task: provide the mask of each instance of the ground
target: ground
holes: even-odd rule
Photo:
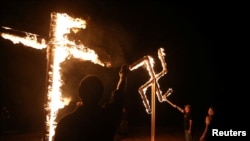
[[[142,127],[144,126],[140,127],[136,127],[130,128],[128,135],[122,138],[121,139],[118,135],[116,139],[116,141],[152,141],[153,139],[156,141],[185,141],[184,139],[184,135],[182,130],[178,128],[178,129],[160,128],[156,128],[155,132],[155,136],[152,140],[151,135],[151,129],[147,127]],[[36,132],[32,133],[22,133],[24,134],[18,133],[12,133],[6,134],[1,136],[0,140],[3,141],[42,141],[43,135],[41,132]],[[194,140],[197,141],[198,141],[200,133],[198,130],[194,136]]]

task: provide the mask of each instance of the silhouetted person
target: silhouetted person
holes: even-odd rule
[[[217,128],[215,127],[214,114],[215,114],[214,107],[210,106],[208,109],[208,112],[206,117],[205,118],[205,127],[203,132],[200,138],[200,141],[210,141],[214,140],[212,137],[212,129]]]
[[[108,102],[104,107],[105,109],[105,114],[102,116],[105,118],[101,119],[105,121],[99,124],[101,124],[102,125],[100,133],[102,136],[102,140],[109,141],[114,141],[115,135],[116,135],[117,127],[118,127],[122,117],[122,110],[124,106],[124,91],[126,84],[126,78],[128,71],[128,67],[127,65],[123,65],[120,70],[119,75],[120,78],[118,83],[117,86],[116,90],[113,91],[111,96]]]
[[[80,83],[79,90],[79,95],[82,100],[82,105],[80,104],[76,110],[69,114],[64,117],[59,121],[55,131],[54,141],[97,141],[101,139],[107,141],[112,141],[115,133],[116,123],[120,119],[123,103],[123,91],[125,83],[126,76],[127,70],[127,66],[123,66],[119,73],[120,79],[118,83],[117,89],[113,92],[109,102],[104,106],[99,104],[100,101],[103,95],[104,88],[102,82],[97,76],[93,75],[86,76]]]
[[[73,111],[77,109],[75,108],[79,107],[76,105],[82,101],[77,102],[73,101],[72,101],[62,109],[60,109],[57,115],[57,119],[55,120],[59,120],[67,114],[72,112]]]
[[[116,135],[115,137],[115,141],[120,141],[127,136],[128,132],[128,116],[127,109],[124,107],[123,106],[121,119],[117,127]]]
[[[191,106],[189,105],[185,105],[184,110],[181,108],[177,106],[176,107],[178,110],[184,114],[184,119],[183,117],[184,121],[184,126],[185,140],[188,141],[192,141],[193,135],[193,119],[191,113]]]
[[[122,116],[119,126],[119,131],[118,132],[123,136],[127,135],[128,131],[128,114],[126,109],[125,106],[122,110]]]

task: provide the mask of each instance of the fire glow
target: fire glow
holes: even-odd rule
[[[61,87],[63,83],[61,79],[61,69],[60,64],[66,60],[72,57],[77,58],[83,60],[91,61],[92,63],[97,64],[103,66],[109,66],[111,63],[103,63],[99,58],[95,51],[91,49],[86,47],[81,43],[69,40],[67,36],[72,30],[75,34],[80,29],[86,29],[86,21],[82,19],[78,18],[73,18],[64,13],[60,13],[52,12],[51,15],[50,31],[49,40],[47,44],[45,39],[38,40],[37,35],[35,34],[24,32],[26,36],[22,37],[16,35],[5,33],[1,33],[1,36],[6,39],[11,40],[14,44],[21,43],[26,46],[28,46],[37,49],[47,49],[47,83],[47,100],[45,105],[45,109],[47,113],[46,118],[46,129],[45,140],[52,141],[55,133],[55,129],[57,124],[56,118],[59,110],[69,103],[71,99],[70,97],[62,97],[61,93]],[[7,30],[11,30],[13,29],[4,27]]]
[[[167,67],[164,56],[165,56],[164,50],[163,48],[159,48],[158,51],[158,58],[160,59],[162,67],[162,71],[156,74],[153,68],[154,66],[154,61],[152,57],[148,55],[136,61],[128,67],[132,71],[140,67],[141,67],[145,66],[147,70],[150,77],[151,78],[138,89],[138,90],[140,94],[144,105],[148,114],[151,114],[151,107],[147,98],[146,93],[148,88],[153,85],[154,80],[155,82],[155,92],[157,96],[159,102],[161,102],[165,101],[169,103],[170,102],[166,97],[170,95],[172,93],[172,89],[171,88],[163,95],[162,96],[162,91],[160,90],[160,86],[158,82],[158,80],[162,77],[168,72]]]
[[[15,44],[22,43],[24,45],[34,48],[39,49],[43,49],[47,47],[47,45],[45,39],[41,38],[43,39],[38,40],[38,38],[36,34],[29,33],[27,32],[22,32],[25,34],[24,37],[21,37],[16,35],[5,33],[1,33],[1,36],[5,39],[10,40]],[[7,27],[3,27],[4,29],[12,31],[13,29]]]
[[[55,133],[55,129],[57,124],[56,118],[59,110],[61,109],[71,101],[71,97],[63,97],[62,95],[61,88],[63,84],[63,81],[61,77],[61,68],[60,64],[66,60],[72,57],[77,58],[81,60],[90,61],[95,64],[105,67],[110,67],[110,62],[105,62],[101,61],[95,51],[89,48],[84,46],[81,42],[77,41],[73,41],[68,39],[68,35],[73,32],[76,33],[81,29],[86,29],[86,21],[82,19],[78,18],[73,18],[64,13],[57,13],[53,12],[51,15],[51,19],[49,36],[48,40],[39,37],[38,35],[22,31],[23,37],[13,34],[5,33],[1,33],[1,36],[5,39],[11,40],[15,44],[20,43],[26,46],[31,47],[37,49],[46,49],[47,61],[47,100],[45,105],[46,115],[46,128],[45,141],[53,141],[53,137]],[[155,90],[152,94],[156,94],[160,103],[165,101],[174,106],[167,98],[172,92],[172,89],[170,89],[163,95],[159,85],[158,80],[162,77],[168,72],[167,67],[164,56],[165,56],[164,49],[160,48],[158,51],[158,58],[160,59],[162,67],[162,71],[156,74],[154,70],[154,60],[152,57],[147,55],[130,65],[129,68],[132,71],[140,67],[145,66],[148,72],[150,79],[139,88],[139,92],[141,96],[144,105],[148,114],[150,114],[152,111],[148,100],[146,94],[148,88],[154,86]],[[10,28],[4,27],[4,29],[9,30],[14,30]],[[154,134],[151,135],[154,137]]]

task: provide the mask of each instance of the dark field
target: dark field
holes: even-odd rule
[[[150,127],[146,127],[140,126],[142,127],[131,127],[128,134],[126,136],[120,137],[122,136],[117,136],[116,138],[117,140],[115,141],[151,141],[151,131]],[[185,141],[184,139],[184,135],[182,129],[171,129],[164,127],[160,128],[157,128],[155,131],[155,136],[154,140],[157,141]],[[43,133],[42,132],[24,133],[16,133],[12,132],[14,133],[7,133],[3,135],[1,135],[1,141],[42,141],[43,135]],[[194,137],[194,141],[198,141],[199,140],[200,132],[201,131],[196,131]]]

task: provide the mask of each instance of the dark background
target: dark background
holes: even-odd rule
[[[95,73],[100,75],[105,83],[106,89],[106,95],[115,88],[118,77],[119,66],[124,63],[130,64],[146,55],[152,55],[155,59],[155,71],[158,72],[162,69],[157,54],[157,49],[161,47],[165,49],[168,73],[158,81],[163,92],[172,87],[175,92],[168,98],[174,103],[182,107],[186,104],[191,104],[196,128],[204,127],[204,119],[209,105],[213,105],[216,109],[216,114],[219,118],[222,128],[237,130],[247,130],[247,97],[249,93],[246,89],[248,84],[246,45],[243,44],[245,39],[244,34],[244,6],[239,4],[226,2],[198,2],[189,0],[183,1],[152,1],[148,0],[135,2],[131,1],[109,1],[105,2],[100,0],[82,1],[78,0],[74,1],[63,0],[59,1],[42,1],[26,0],[22,1],[8,0],[1,4],[1,26],[6,26],[14,29],[38,34],[47,38],[49,34],[50,12],[62,12],[74,17],[82,18],[87,20],[87,28],[79,33],[76,37],[88,47],[102,51],[109,55],[113,66],[109,68],[104,68],[88,62],[83,62],[73,59],[64,63],[63,76],[65,83],[63,87],[63,94],[73,96],[73,102],[77,101],[77,86],[81,78],[90,73]],[[46,95],[46,51],[37,50],[6,40],[0,37],[1,83],[0,87],[1,99],[1,108],[5,105],[9,108],[11,114],[13,127],[21,131],[42,130],[45,116],[43,108]],[[128,109],[130,123],[135,125],[140,124],[150,125],[150,116],[146,112],[137,89],[150,78],[144,69],[140,68],[129,73],[125,105]],[[167,103],[160,103],[156,100],[156,123],[163,126],[176,127],[182,126],[182,115]]]

